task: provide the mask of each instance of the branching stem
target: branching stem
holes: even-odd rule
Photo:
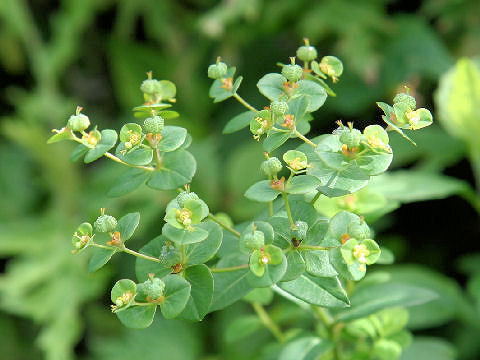
[[[237,231],[224,223],[216,217],[213,214],[209,213],[208,217],[225,229],[233,234],[238,237],[242,236],[241,235],[240,232]]]
[[[317,148],[318,145],[314,143],[310,140],[300,133],[295,129],[294,132],[295,135],[303,141],[308,144],[314,147],[315,148]]]
[[[125,247],[124,246],[121,250],[126,253],[130,254],[143,259],[155,262],[160,263],[160,260],[156,258],[143,254],[140,253]]]
[[[238,100],[241,104],[251,111],[256,112],[258,112],[258,110],[257,110],[246,101],[239,95],[236,93],[234,93],[233,97]]]
[[[323,246],[307,245],[301,245],[296,249],[301,250],[330,250],[336,248],[338,247],[327,247]]]
[[[285,342],[285,337],[278,325],[277,325],[265,310],[261,304],[257,302],[253,302],[252,305],[256,313],[262,322],[264,326],[268,328],[278,341],[281,343]]]
[[[239,266],[237,266],[220,268],[210,268],[210,271],[213,273],[229,272],[234,271],[240,270],[248,268],[248,264],[237,265]]]
[[[287,194],[283,192],[282,191],[282,196],[284,200],[285,204],[285,207],[290,224],[292,229],[296,228],[294,221],[292,216],[290,207]]]

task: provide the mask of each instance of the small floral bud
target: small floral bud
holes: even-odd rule
[[[96,220],[94,224],[95,231],[98,232],[103,233],[107,233],[112,231],[116,228],[117,224],[117,220],[113,216],[107,215],[103,215],[99,216]]]
[[[184,191],[177,195],[176,199],[179,205],[179,206],[183,208],[185,206],[185,202],[189,200],[197,200],[199,199],[198,195],[194,192],[188,192]]]
[[[283,262],[283,254],[281,249],[276,246],[272,245],[266,245],[266,246],[252,252],[249,261],[249,269],[255,276],[260,277],[264,276],[266,266],[271,264],[272,265],[277,265]]]
[[[150,95],[154,95],[160,92],[161,90],[161,85],[159,81],[155,79],[147,79],[142,82],[140,89],[143,93]]]
[[[295,150],[288,150],[283,156],[283,160],[288,164],[289,168],[295,171],[300,171],[306,169],[308,166],[308,160],[306,156],[303,152]]]
[[[82,249],[86,247],[88,244],[90,240],[92,235],[93,229],[91,224],[85,222],[80,225],[75,232],[72,237],[72,244],[75,248],[74,252],[76,253],[77,251]]]
[[[270,157],[270,158],[261,163],[261,169],[268,177],[272,177],[282,170],[282,165],[279,159],[275,157]]]
[[[294,238],[298,241],[303,241],[306,237],[308,229],[308,224],[305,222],[300,220],[295,222],[295,229],[291,229],[291,234],[292,238]]]
[[[155,116],[153,117],[149,117],[144,120],[143,128],[144,128],[145,133],[160,134],[162,131],[164,127],[164,119],[160,116]]]
[[[296,82],[302,78],[303,74],[303,70],[301,66],[295,64],[294,62],[294,58],[292,58],[292,64],[286,65],[283,66],[282,70],[282,74],[287,80],[292,82]]]
[[[283,177],[277,180],[272,180],[270,183],[270,187],[275,190],[284,192],[283,191],[285,190],[285,177],[281,176]]]
[[[182,224],[187,227],[189,227],[191,224],[192,211],[186,208],[182,208],[181,211],[179,208],[177,211],[177,218],[178,222]]]
[[[287,103],[283,101],[273,101],[270,106],[271,111],[277,116],[281,116],[285,114],[288,110],[289,108]]]
[[[406,112],[405,115],[410,125],[414,128],[418,125],[418,123],[420,120],[420,114],[418,110],[414,111],[415,110],[410,110]]]
[[[376,262],[380,254],[380,249],[378,245],[374,240],[370,239],[365,239],[360,241],[354,238],[350,238],[344,243],[340,249],[342,256],[348,266],[356,262],[362,265],[370,265]]]
[[[208,67],[208,77],[212,79],[218,79],[224,77],[227,73],[227,65],[223,62],[219,61],[215,64],[213,64]]]
[[[181,262],[181,252],[172,245],[172,244],[168,242],[163,246],[162,247],[161,252],[159,257],[160,263],[166,267],[171,267]]]
[[[262,110],[257,113],[250,123],[250,130],[252,134],[253,134],[255,139],[259,139],[261,135],[265,134],[267,130],[269,130],[273,125],[271,117],[272,113],[270,111],[266,110]]]
[[[297,57],[301,60],[307,62],[311,61],[317,58],[317,51],[315,47],[311,46],[310,45],[308,39],[304,39],[305,43],[305,45],[298,48],[296,52]]]
[[[364,130],[364,136],[367,142],[371,147],[381,149],[391,153],[391,147],[388,145],[389,141],[389,137],[387,133],[384,128],[378,125],[369,125]]]
[[[82,137],[83,142],[87,144],[86,145],[96,146],[97,144],[101,139],[101,133],[97,130],[95,129],[84,135]]]
[[[133,298],[133,296],[132,292],[128,291],[127,291],[115,299],[115,303],[117,307],[122,307],[130,303],[130,302]]]
[[[338,77],[343,73],[343,64],[337,57],[333,56],[327,56],[323,57],[319,65],[321,71],[325,74],[332,78],[333,82],[337,82],[338,81]]]
[[[366,257],[370,255],[370,253],[369,251],[364,244],[358,244],[354,246],[353,251],[353,257],[357,259],[359,263],[364,264],[367,262]]]
[[[90,126],[90,122],[88,116],[85,115],[80,113],[81,114],[70,116],[67,126],[73,131],[76,131],[81,132],[85,130]]]

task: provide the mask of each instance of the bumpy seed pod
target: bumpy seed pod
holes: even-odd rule
[[[301,79],[303,75],[303,71],[302,67],[293,63],[288,65],[284,65],[282,69],[282,74],[286,79],[290,81],[295,82]]]
[[[344,127],[345,128],[339,128],[335,133],[339,135],[339,139],[342,144],[346,144],[349,149],[360,146],[360,142],[362,137],[362,133],[358,130],[357,129]]]
[[[242,241],[245,248],[252,249],[259,249],[264,246],[264,233],[261,231],[256,230],[252,232],[250,232],[244,235],[241,240]]]
[[[301,60],[306,62],[311,61],[317,58],[317,51],[315,47],[309,45],[305,45],[298,48],[296,52],[297,57]]]
[[[117,221],[115,217],[108,215],[100,215],[96,220],[94,224],[95,231],[98,232],[103,233],[107,233],[112,231],[116,228],[117,224]]]
[[[348,225],[347,230],[348,235],[353,238],[360,240],[362,240],[370,237],[370,230],[368,226],[365,222],[353,222]]]
[[[210,65],[208,68],[208,77],[212,79],[218,79],[224,77],[227,73],[227,65],[223,62],[220,62],[220,61],[215,64]]]
[[[156,300],[162,297],[165,289],[165,284],[161,279],[157,278],[153,278],[148,280],[143,283],[143,289],[142,289],[146,296],[153,300]]]
[[[271,177],[275,175],[282,170],[282,166],[281,162],[278,158],[274,157],[270,157],[269,159],[262,162],[261,166],[261,170],[269,177]]]
[[[143,93],[150,95],[153,95],[161,91],[161,85],[159,81],[155,79],[147,79],[142,82],[140,89]]]
[[[167,244],[163,246],[162,247],[161,252],[159,257],[160,263],[166,267],[170,267],[180,263],[181,259],[181,252],[172,245],[171,244]]]
[[[83,114],[79,114],[77,115],[71,115],[69,119],[67,125],[71,130],[80,132],[86,130],[90,125],[89,117]]]
[[[164,121],[163,117],[159,116],[155,116],[153,117],[149,117],[144,120],[144,124],[143,125],[145,133],[160,134],[164,127]]]
[[[288,110],[289,108],[287,103],[283,101],[273,101],[270,106],[272,112],[277,116],[281,116],[285,114]]]
[[[294,238],[298,241],[303,241],[306,237],[308,229],[308,225],[306,222],[302,221],[298,220],[300,221],[295,222],[296,229],[292,229],[291,232],[292,238]]]
[[[176,199],[180,207],[183,208],[188,200],[197,200],[199,199],[198,195],[194,192],[187,192],[185,191],[177,195]]]
[[[412,110],[416,108],[416,101],[414,97],[409,95],[405,93],[400,93],[396,95],[393,100],[394,103],[405,103]]]

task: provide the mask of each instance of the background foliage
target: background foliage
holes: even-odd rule
[[[381,121],[375,101],[390,101],[396,90],[407,83],[421,105],[433,109],[435,118],[439,118],[432,98],[440,77],[454,65],[457,58],[479,54],[480,8],[478,1],[421,1],[415,6],[396,1],[214,0],[155,1],[151,0],[62,0],[5,0],[0,2],[0,112],[0,185],[3,191],[0,207],[0,253],[2,268],[0,279],[0,359],[101,359],[157,356],[160,351],[172,359],[226,359],[255,358],[270,334],[258,326],[237,340],[227,328],[237,318],[251,313],[242,303],[208,317],[201,323],[159,320],[149,329],[136,331],[124,329],[107,309],[109,291],[115,279],[133,276],[133,260],[121,255],[96,275],[86,275],[86,256],[71,257],[69,235],[84,218],[94,218],[103,205],[116,215],[142,208],[142,223],[131,246],[138,248],[159,231],[158,225],[168,197],[144,188],[121,200],[106,199],[105,193],[121,168],[103,161],[86,167],[68,161],[60,145],[46,146],[49,129],[61,126],[78,103],[83,106],[94,121],[115,128],[130,118],[130,109],[140,101],[138,87],[149,69],[158,77],[173,80],[178,86],[178,123],[192,131],[195,141],[192,147],[199,165],[193,188],[216,211],[227,211],[239,222],[257,213],[262,207],[242,197],[247,187],[262,177],[257,165],[262,161],[260,148],[247,133],[221,136],[223,126],[241,107],[232,101],[213,106],[207,94],[210,83],[205,69],[220,54],[243,75],[242,96],[258,107],[255,84],[264,73],[276,70],[275,62],[293,53],[304,35],[323,53],[335,54],[344,61],[345,72],[336,88],[337,98],[328,99],[321,116],[312,123],[313,133],[332,132],[335,120],[354,121],[358,128]],[[454,347],[460,359],[479,358],[479,342],[480,266],[476,243],[480,235],[478,220],[478,197],[473,193],[474,179],[468,160],[477,168],[478,159],[468,140],[446,126],[452,137],[438,123],[422,132],[418,148],[391,136],[395,155],[393,167],[414,169],[417,175],[406,180],[401,171],[392,173],[388,184],[375,184],[397,210],[393,214],[381,217],[372,225],[381,241],[393,249],[400,265],[391,268],[393,279],[408,279],[442,294],[434,305],[411,310],[409,327],[421,336],[401,358],[408,359],[424,358],[422,351],[434,359],[451,359]],[[278,298],[271,307],[272,316],[281,324],[297,327],[309,326],[310,319]],[[413,200],[435,199],[412,205]],[[478,113],[471,118],[478,123]]]

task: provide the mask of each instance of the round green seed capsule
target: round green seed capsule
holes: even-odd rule
[[[261,231],[255,230],[257,231],[247,233],[241,240],[242,241],[245,248],[254,250],[255,249],[259,249],[264,246],[264,233]]]
[[[360,240],[365,239],[370,237],[370,230],[368,226],[365,222],[351,222],[347,227],[347,232],[350,237]]]
[[[96,220],[94,224],[95,231],[98,232],[103,233],[107,233],[112,231],[116,228],[117,224],[117,220],[113,216],[107,215],[100,215]]]
[[[223,62],[218,62],[218,63],[210,65],[208,68],[208,77],[212,79],[218,79],[224,77],[227,73],[227,65]]]
[[[155,116],[153,117],[149,117],[144,120],[143,128],[144,128],[145,133],[160,134],[162,131],[164,127],[164,119],[160,116]]]
[[[349,149],[351,149],[360,145],[361,137],[362,139],[362,134],[359,130],[352,128],[344,127],[340,127],[334,131],[334,134],[339,135],[339,139],[342,144],[346,144]]]
[[[301,79],[303,75],[303,70],[301,66],[295,64],[292,64],[288,65],[284,65],[282,69],[282,74],[286,79],[290,81],[295,82]]]
[[[71,130],[80,132],[86,130],[90,125],[89,117],[83,114],[79,114],[77,115],[71,115],[69,119],[67,125]]]
[[[142,289],[146,296],[150,297],[152,300],[156,300],[162,297],[165,289],[165,284],[161,279],[157,278],[153,278],[148,280],[143,283],[143,287]]]
[[[188,200],[197,200],[199,199],[198,195],[194,192],[187,192],[185,191],[177,195],[176,199],[180,207],[183,208]]]
[[[161,91],[161,85],[159,81],[155,79],[147,79],[142,82],[140,89],[143,93],[150,95],[153,95]]]
[[[262,162],[261,166],[261,170],[269,177],[271,177],[275,175],[282,170],[283,167],[281,162],[278,158],[274,157],[270,157],[269,159]]]
[[[287,103],[283,101],[273,101],[270,106],[271,111],[277,116],[281,116],[285,114],[288,111],[289,107]]]
[[[296,54],[299,59],[306,62],[311,61],[317,58],[317,50],[312,46],[302,46],[297,49],[297,50]]]
[[[409,95],[405,93],[400,93],[396,95],[393,100],[394,103],[404,103],[412,110],[416,108],[416,101],[414,97]]]

